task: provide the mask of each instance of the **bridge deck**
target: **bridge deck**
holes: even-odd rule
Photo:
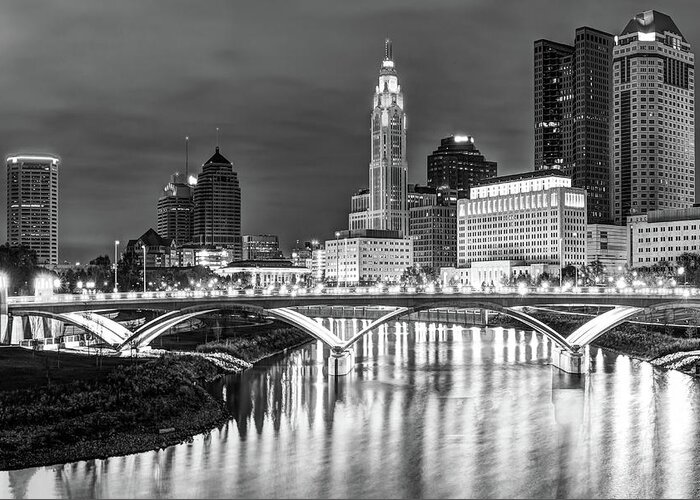
[[[424,293],[346,294],[266,295],[230,294],[224,292],[205,294],[174,292],[103,294],[92,295],[87,298],[81,295],[56,295],[48,297],[8,297],[8,312],[19,314],[26,311],[39,309],[54,313],[124,309],[150,309],[168,311],[180,309],[194,305],[205,305],[238,304],[256,309],[319,305],[341,305],[351,307],[376,306],[397,307],[412,307],[434,303],[436,307],[459,307],[488,308],[490,303],[503,307],[517,307],[550,305],[567,306],[632,306],[645,308],[668,303],[687,303],[689,307],[700,307],[700,294],[695,290],[677,289],[669,293],[575,293],[571,292],[551,293],[469,293],[435,294]]]

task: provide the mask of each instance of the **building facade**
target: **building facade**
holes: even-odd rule
[[[311,266],[310,265],[311,273],[311,277],[315,283],[321,283],[325,280],[326,258],[326,249],[320,246],[312,249]]]
[[[458,240],[458,267],[471,268],[478,262],[512,261],[511,267],[526,265],[545,264],[547,273],[560,275],[560,269],[569,265],[579,267],[586,262],[586,198],[584,189],[571,187],[571,179],[557,169],[500,177],[484,181],[470,189],[470,199],[458,200],[457,220]]]
[[[193,183],[178,172],[171,176],[170,182],[164,188],[157,205],[157,231],[160,236],[173,239],[177,245],[191,243],[193,236],[193,216],[194,212],[193,193]]]
[[[232,260],[240,260],[242,256],[241,217],[241,191],[237,175],[231,163],[218,152],[220,148],[216,147],[215,154],[203,164],[201,172],[198,177],[193,196],[194,208],[194,215],[193,238],[195,243],[205,246],[219,247],[232,250]]]
[[[468,198],[469,188],[480,180],[497,176],[497,163],[485,160],[484,155],[474,146],[474,140],[473,136],[454,135],[441,140],[440,146],[427,158],[427,172],[428,186],[435,189],[444,188],[456,190],[460,198]]]
[[[576,29],[573,46],[545,40],[537,40],[534,45],[535,84],[534,88],[535,116],[535,169],[562,169],[572,180],[572,186],[585,189],[587,193],[588,221],[593,224],[611,222],[610,138],[611,64],[613,35],[588,27]]]
[[[627,231],[625,227],[611,224],[588,224],[586,236],[586,252],[588,264],[598,261],[609,269],[611,269],[626,265],[628,261],[628,242]]]
[[[7,236],[10,247],[23,245],[36,252],[38,265],[54,266],[58,264],[58,174],[60,158],[50,155],[19,154],[8,156],[6,160],[7,172]]]
[[[403,237],[400,231],[376,230],[339,231],[337,239],[325,241],[325,255],[326,261],[325,280],[344,286],[371,284],[379,282],[388,283],[394,283],[399,282],[405,270],[413,265],[413,248],[411,239]]]
[[[534,44],[534,104],[535,170],[562,169],[564,162],[564,142],[563,131],[564,97],[566,93],[564,85],[564,73],[565,61],[569,60],[573,54],[572,46],[546,40],[537,40]]]
[[[457,262],[457,222],[456,211],[458,190],[446,188],[435,189],[431,187],[409,184],[407,198],[409,209],[409,235],[413,242],[413,252],[414,264],[425,269],[432,269],[436,271],[443,267],[455,267]]]
[[[613,187],[614,199],[613,212],[615,224],[625,224],[628,216],[643,214],[650,211],[689,208],[695,201],[694,108],[694,56],[687,41],[670,17],[653,9],[636,15],[616,38],[613,54],[613,87],[614,91],[613,130]]]
[[[362,188],[355,193],[351,198],[351,208],[348,220],[348,227],[352,230],[358,230],[368,228],[368,219],[370,200],[369,189],[365,188]]]
[[[243,260],[278,260],[283,258],[282,253],[280,250],[278,237],[275,235],[245,235],[242,237],[243,247]]]
[[[144,264],[145,257],[146,268],[167,268],[173,265],[173,257],[175,246],[173,239],[160,236],[154,229],[150,228],[142,235],[136,239],[128,240],[124,254],[132,257],[133,261],[137,263],[140,270]]]
[[[290,261],[282,260],[244,260],[242,261],[235,261],[225,266],[215,270],[216,274],[223,277],[231,277],[237,280],[246,276],[250,279],[250,283],[256,287],[265,287],[277,285],[306,285],[312,271],[306,268],[293,266]]]
[[[700,207],[696,206],[686,209],[674,209],[658,211],[650,211],[644,214],[627,217],[627,236],[629,243],[628,261],[631,267],[675,266],[680,256],[684,253],[700,253]]]

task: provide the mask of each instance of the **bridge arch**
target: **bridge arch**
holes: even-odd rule
[[[504,314],[525,324],[539,333],[546,336],[561,347],[569,351],[577,350],[568,340],[558,332],[549,326],[528,314],[523,312],[517,307],[506,307],[492,302],[476,301],[466,301],[458,299],[447,299],[427,304],[410,307],[400,307],[394,311],[388,313],[374,321],[356,334],[349,340],[342,345],[342,349],[345,350],[365,335],[376,328],[398,317],[420,311],[430,309],[444,307],[475,308],[494,311]]]
[[[644,308],[633,306],[616,306],[612,309],[600,315],[593,318],[570,334],[567,338],[570,344],[574,345],[583,346],[591,343],[604,334],[638,314],[643,312],[650,313],[661,311],[683,309],[700,310],[700,304],[696,303],[679,301],[667,301]]]
[[[630,306],[618,306],[590,320],[578,328],[567,337],[567,341],[574,346],[583,346],[588,345],[608,331],[625,322],[631,317],[643,312],[645,308]]]
[[[77,312],[57,313],[46,311],[31,310],[29,311],[23,311],[15,316],[32,316],[43,317],[58,320],[84,329],[93,334],[108,344],[116,346],[121,345],[122,342],[131,335],[131,331],[117,322],[99,314],[92,312]]]
[[[166,332],[175,325],[192,318],[213,312],[229,310],[242,310],[271,317],[296,327],[307,333],[311,336],[327,345],[336,352],[341,350],[342,341],[334,334],[311,318],[289,308],[263,309],[259,307],[242,304],[205,304],[200,306],[195,306],[167,313],[150,321],[131,334],[120,344],[119,349],[123,350],[129,347],[145,347],[158,337]]]
[[[120,350],[132,345],[142,348],[177,324],[188,319],[220,310],[246,310],[271,317],[301,329],[314,338],[324,343],[334,352],[341,352],[349,348],[362,337],[376,328],[398,317],[424,310],[441,307],[480,308],[501,313],[519,321],[548,338],[565,350],[572,351],[576,349],[569,340],[549,326],[515,307],[505,307],[493,302],[475,301],[467,301],[456,299],[446,299],[411,307],[400,307],[382,316],[354,335],[351,339],[344,341],[322,325],[305,315],[286,307],[281,308],[265,309],[238,304],[207,304],[170,312],[152,320],[144,325],[122,342]]]

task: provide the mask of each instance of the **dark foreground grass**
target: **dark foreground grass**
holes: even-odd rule
[[[60,384],[80,380],[104,380],[114,368],[124,365],[138,364],[144,361],[136,358],[125,358],[110,356],[90,356],[65,352],[47,351],[36,351],[14,346],[0,346],[0,392],[8,390],[46,386],[53,384]]]
[[[218,373],[217,368],[204,359],[190,356],[166,356],[139,364],[117,366],[101,380],[75,380],[71,382],[2,392],[0,396],[0,469],[22,468],[35,465],[45,465],[90,458],[97,458],[153,449],[179,442],[195,434],[224,423],[230,417],[223,403],[213,398],[201,385],[202,380],[214,378]],[[161,434],[159,429],[174,429],[166,434]]]
[[[34,352],[19,348],[0,348],[0,383],[4,389],[0,391],[0,470],[13,469],[121,455],[157,449],[179,443],[224,424],[231,416],[225,404],[204,390],[204,382],[223,374],[222,370],[202,357],[187,355],[167,355],[156,359],[104,358],[101,367],[95,366],[95,357],[63,353],[59,356],[52,352]],[[200,347],[199,352],[224,352],[247,361],[254,362],[309,341],[309,336],[291,327],[265,325],[258,328],[246,329],[240,337],[234,337]]]

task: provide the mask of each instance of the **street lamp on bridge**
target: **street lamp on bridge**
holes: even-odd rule
[[[114,244],[114,261],[113,265],[114,271],[114,290],[113,288],[114,293],[118,293],[118,285],[117,274],[118,270],[117,259],[118,246],[120,243],[120,241],[115,239]]]
[[[146,277],[146,248],[145,244],[142,244],[143,256],[143,292],[145,295],[146,291],[146,284],[147,286]]]

